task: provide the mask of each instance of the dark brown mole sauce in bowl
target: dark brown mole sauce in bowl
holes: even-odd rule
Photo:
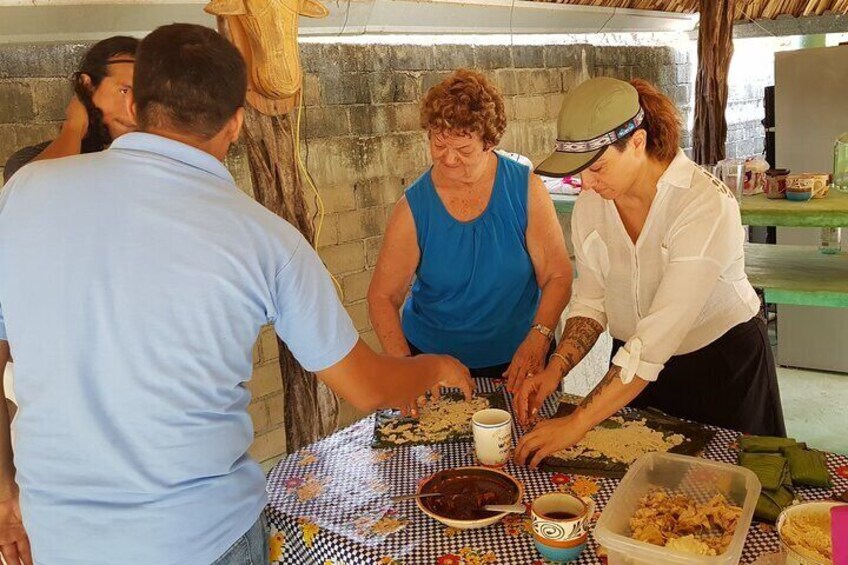
[[[483,506],[491,504],[513,504],[519,502],[519,489],[514,482],[499,473],[482,469],[457,469],[438,472],[422,486],[421,493],[439,492],[444,496],[422,499],[421,503],[430,511],[437,515],[452,519],[463,520],[477,520],[497,515],[499,513],[482,510]]]

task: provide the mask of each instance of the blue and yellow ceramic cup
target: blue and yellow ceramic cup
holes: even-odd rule
[[[550,561],[564,563],[576,560],[585,548],[588,535],[588,526],[595,509],[594,501],[588,498],[584,499],[565,493],[549,493],[536,498],[531,507],[535,545],[540,554]]]

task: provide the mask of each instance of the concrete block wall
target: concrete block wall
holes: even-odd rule
[[[785,47],[785,38],[753,38],[751,39],[734,39],[734,56],[731,62],[728,79],[728,106],[726,112],[728,127],[726,143],[726,153],[728,158],[744,158],[764,152],[765,131],[761,121],[765,117],[764,102],[764,87],[774,84],[774,52]]]
[[[284,426],[284,407],[283,383],[279,361],[279,350],[276,335],[273,326],[265,326],[261,331],[253,352],[254,369],[250,381],[246,384],[252,395],[252,401],[248,408],[254,427],[254,441],[249,451],[250,455],[268,469],[274,463],[286,452],[286,436]]]
[[[696,63],[693,49],[669,47],[656,47],[648,49],[641,47],[627,46],[623,47],[596,47],[595,64],[595,76],[609,76],[623,80],[639,78],[652,82],[675,102],[681,114],[683,125],[681,132],[681,145],[687,152],[691,151],[692,144],[690,127],[694,108],[694,84]]]
[[[317,243],[320,255],[343,289],[345,306],[366,342],[379,346],[369,321],[365,299],[390,211],[404,189],[425,170],[429,162],[426,137],[419,127],[419,104],[427,90],[455,69],[464,66],[482,70],[496,83],[505,98],[509,124],[500,147],[526,155],[537,164],[550,151],[556,134],[556,119],[563,94],[589,76],[642,77],[655,82],[679,104],[687,120],[692,111],[694,50],[668,47],[622,47],[579,45],[540,46],[400,45],[366,45],[307,43],[300,46],[305,73],[301,152],[316,183],[326,211]],[[52,137],[58,129],[70,91],[67,80],[88,44],[84,43],[0,45],[0,167],[16,148]],[[282,424],[282,385],[276,362],[276,342],[268,332],[258,342],[254,378],[250,385],[255,399],[250,408],[257,434],[251,453],[261,461],[272,461],[284,451]],[[226,161],[243,191],[252,192],[243,152],[237,147]],[[565,231],[569,231],[569,217],[560,218]],[[689,148],[690,136],[685,131],[684,146]]]
[[[509,124],[500,147],[526,155],[538,163],[549,151],[555,137],[555,121],[564,92],[591,74],[594,47],[582,45],[550,47],[442,45],[436,47],[367,45],[302,44],[302,58],[306,73],[304,95],[304,158],[322,197],[326,213],[318,240],[319,253],[343,289],[345,305],[366,342],[379,346],[368,317],[366,295],[390,212],[406,186],[413,182],[429,165],[428,143],[419,123],[419,104],[428,90],[455,69],[464,66],[483,70],[495,83],[504,95]]]
[[[40,142],[55,135],[64,117],[64,110],[71,92],[69,79],[89,44],[82,42],[32,45],[28,44],[10,44],[0,45],[0,168],[4,165],[7,158],[18,148]]]

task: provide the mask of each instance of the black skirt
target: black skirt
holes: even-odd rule
[[[764,320],[758,316],[732,328],[719,338],[701,349],[684,355],[673,356],[665,365],[655,382],[649,383],[647,387],[629,406],[639,408],[653,407],[674,416],[752,434],[786,437],[786,433],[774,360]],[[622,341],[613,339],[612,355],[623,345]]]

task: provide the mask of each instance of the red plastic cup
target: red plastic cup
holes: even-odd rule
[[[833,565],[848,565],[848,504],[841,506],[835,506],[831,508],[831,528]]]

